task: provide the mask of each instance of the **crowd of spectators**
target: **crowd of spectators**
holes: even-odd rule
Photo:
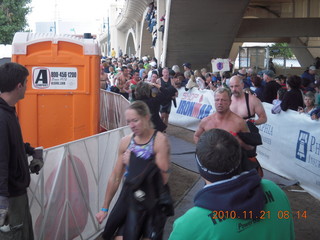
[[[200,90],[211,90],[215,91],[219,86],[229,87],[230,78],[235,75],[242,79],[244,86],[244,91],[256,96],[262,102],[266,102],[275,105],[272,113],[279,113],[282,111],[292,110],[310,115],[312,119],[316,119],[320,118],[320,111],[318,107],[320,103],[320,81],[316,73],[316,66],[311,66],[299,76],[293,75],[287,77],[281,74],[276,76],[273,70],[266,70],[255,73],[251,67],[247,69],[243,68],[237,71],[215,72],[209,72],[206,68],[198,69],[192,69],[191,63],[185,62],[182,66],[174,65],[169,69],[168,67],[170,83],[176,89],[183,88],[187,91],[193,88],[197,88]],[[100,74],[101,86],[107,90],[121,94],[130,101],[135,101],[134,90],[136,85],[141,81],[151,83],[156,83],[158,79],[162,79],[162,69],[159,65],[156,59],[145,56],[140,59],[130,57],[124,55],[119,58],[103,58],[101,61],[101,70]],[[154,89],[153,96],[156,96],[156,89]]]
[[[245,86],[245,91],[253,94],[263,102],[273,103],[272,113],[276,114],[282,111],[287,111],[288,109],[296,111],[300,113],[305,113],[311,116],[311,119],[315,120],[320,118],[320,80],[316,73],[316,67],[312,65],[301,74],[301,76],[295,75],[291,75],[287,77],[281,74],[276,76],[273,70],[266,70],[256,73],[255,74],[251,68],[245,69],[240,69],[237,73],[232,73],[242,78]]]
[[[272,113],[277,114],[289,110],[297,111],[297,114],[306,114],[315,120],[320,117],[319,97],[320,82],[312,65],[301,76],[293,75],[287,77],[283,75],[276,76],[275,72],[269,69],[256,73],[250,68],[242,68],[237,71],[215,72],[209,72],[206,68],[198,69],[193,69],[191,63],[185,62],[182,66],[174,65],[170,68],[166,67],[161,68],[156,59],[145,56],[141,58],[131,58],[125,55],[123,57],[102,59],[101,64],[100,80],[105,82],[105,89],[119,94],[133,102],[137,100],[143,101],[149,108],[151,116],[152,127],[158,131],[165,132],[167,127],[171,106],[175,101],[179,88],[189,92],[193,88],[203,91],[215,91],[216,112],[222,116],[230,116],[232,128],[239,125],[233,123],[234,118],[238,119],[247,129],[251,122],[253,126],[265,123],[267,119],[259,123],[260,115],[256,105],[260,105],[264,115],[266,115],[261,102],[273,103]],[[242,105],[241,98],[244,94],[246,100],[245,115],[249,116],[245,118],[238,113],[234,113],[230,106],[237,101],[236,110]],[[180,220],[176,221],[173,232],[170,239],[181,234],[180,229],[182,225],[178,226]],[[216,130],[221,127],[212,124],[213,120],[222,123],[215,114],[207,123]],[[232,135],[237,136],[243,131],[235,131],[228,129],[229,133],[224,133],[237,144]],[[226,171],[227,175],[239,167],[240,156],[237,156],[237,167],[231,166]],[[286,230],[285,234],[294,235],[290,226],[293,222],[287,221]],[[206,183],[212,186],[211,182],[222,184],[221,179],[215,176],[213,180]],[[250,159],[249,150],[256,150],[248,147],[246,154]],[[197,161],[201,173],[201,157]],[[258,177],[258,172],[249,170],[244,173],[252,172]],[[227,118],[221,118],[225,124]],[[256,115],[259,119],[253,119]],[[275,219],[269,222],[274,223]],[[242,172],[239,176],[244,176]],[[225,148],[227,152],[231,152]]]
[[[158,32],[161,32],[163,37],[165,22],[165,16],[161,16],[160,21],[161,23],[159,28],[157,30],[157,7],[154,2],[151,2],[148,7],[147,13],[145,17],[145,21],[147,22],[147,29],[150,33],[152,37],[152,48],[155,47],[158,36]]]

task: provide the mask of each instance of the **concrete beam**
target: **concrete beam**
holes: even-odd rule
[[[120,31],[126,32],[127,31],[134,26],[135,22],[136,21],[140,21],[142,17],[144,12],[148,5],[148,1],[146,0],[138,0],[140,1],[132,0],[127,0],[125,5],[124,6],[122,14],[117,18],[115,26]]]
[[[236,0],[223,1],[219,0],[202,0],[200,5],[199,1],[173,0],[171,2],[170,14],[165,21],[169,21],[170,25],[166,31],[168,31],[166,65],[170,67],[175,64],[181,65],[185,62],[190,62],[193,69],[199,69],[203,67],[210,67],[212,58],[228,58],[233,41],[237,34],[244,13],[249,3],[249,0],[240,1]]]
[[[320,37],[320,27],[319,29],[320,22],[320,18],[280,18],[260,19],[257,18],[253,19],[243,19],[241,24],[236,38],[240,41],[244,39],[253,38],[284,38],[307,37]]]

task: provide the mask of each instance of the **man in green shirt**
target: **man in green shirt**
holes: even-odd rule
[[[181,217],[176,220],[171,234],[169,240],[210,240],[216,240],[220,239],[229,240],[245,240],[249,239],[270,240],[290,240],[295,238],[293,223],[293,218],[289,202],[284,192],[274,182],[264,179],[262,180],[255,169],[243,172],[241,169],[241,149],[239,144],[235,137],[231,134],[221,129],[211,129],[201,135],[196,147],[196,160],[200,174],[206,183],[205,187],[197,193],[194,199],[195,206],[189,210]]]

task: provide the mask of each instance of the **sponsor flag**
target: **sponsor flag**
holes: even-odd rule
[[[216,59],[212,59],[211,64],[212,62],[212,72],[213,72],[230,71],[229,60],[227,59],[223,59],[220,58]]]

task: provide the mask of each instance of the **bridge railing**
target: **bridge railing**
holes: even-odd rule
[[[100,127],[106,130],[110,130],[125,126],[126,126],[126,122],[124,114],[124,109],[126,109],[130,104],[130,102],[121,95],[101,89],[100,92]]]
[[[108,179],[116,162],[118,145],[121,138],[131,132],[128,127],[118,129],[106,132],[86,138],[47,149],[44,152],[44,166],[39,175],[32,175],[31,182],[28,192],[30,208],[33,220],[34,227],[35,239],[57,240],[66,239],[90,239],[104,228],[104,224],[100,225],[95,218],[95,214],[99,211],[102,206]],[[113,200],[111,207],[115,204]]]

